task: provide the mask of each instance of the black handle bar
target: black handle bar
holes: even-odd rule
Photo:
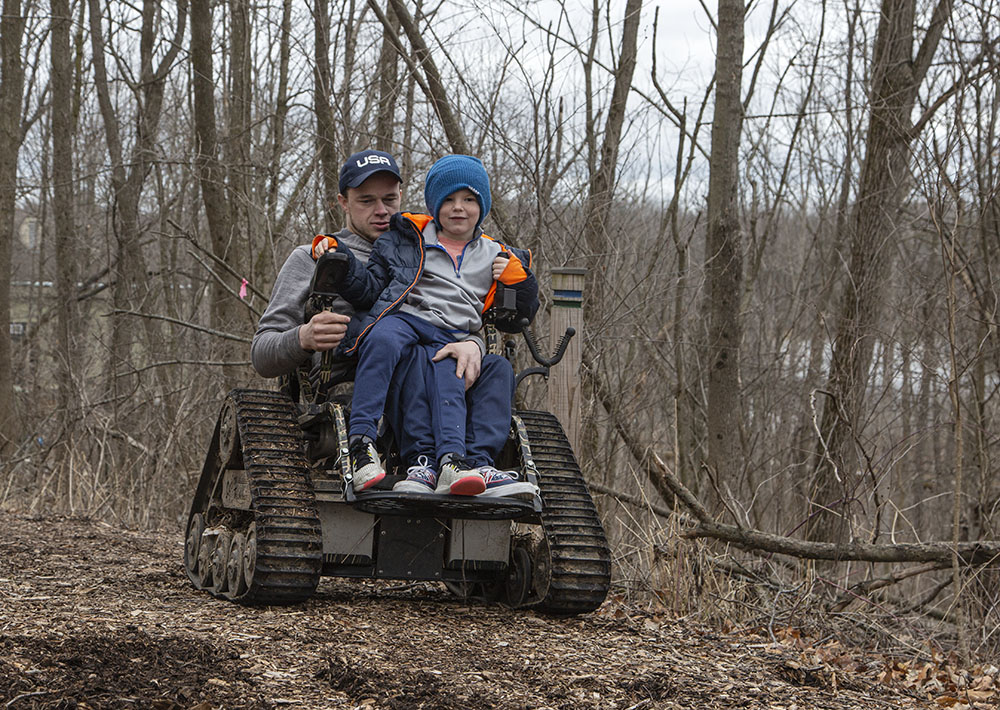
[[[557,364],[563,357],[570,341],[577,331],[572,327],[568,327],[558,342],[555,352],[551,358],[546,358],[541,355],[535,336],[529,327],[526,318],[521,322],[522,328],[521,332],[528,346],[528,348],[534,360],[542,366],[548,368]]]

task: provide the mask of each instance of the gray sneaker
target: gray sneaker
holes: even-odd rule
[[[406,492],[431,494],[435,493],[438,477],[436,472],[430,467],[426,456],[420,456],[417,461],[417,465],[408,467],[406,479],[397,482],[393,487],[393,492]]]
[[[375,485],[385,477],[386,473],[373,442],[364,438],[360,438],[350,445],[349,451],[351,464],[353,471],[353,488],[357,493],[368,489]]]
[[[471,496],[481,494],[486,488],[485,479],[478,469],[471,466],[469,462],[457,457],[446,457],[447,461],[441,466],[435,491],[438,495],[462,495]]]
[[[488,465],[477,468],[479,472],[485,479],[486,489],[479,497],[514,497],[532,499],[539,493],[538,487],[532,483],[518,480],[519,476],[518,471],[502,471]]]

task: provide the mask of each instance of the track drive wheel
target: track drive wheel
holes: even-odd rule
[[[317,587],[322,564],[322,533],[295,404],[281,392],[254,390],[232,390],[222,406],[189,516],[184,557],[187,574],[196,587],[220,597],[250,604],[284,604],[300,602],[312,595]]]
[[[256,524],[252,522],[247,531],[242,560],[241,560],[245,585],[249,586],[253,583],[256,571],[257,551],[257,545]]]
[[[511,557],[503,587],[503,601],[508,605],[515,608],[525,605],[528,601],[532,590],[533,564],[531,553],[525,545],[516,541],[511,550]]]
[[[210,589],[214,586],[213,577],[213,566],[212,562],[214,555],[216,542],[218,534],[218,529],[205,529],[202,533],[200,539],[196,573],[199,585],[203,588]]]
[[[536,468],[542,503],[541,526],[543,538],[531,546],[529,558],[534,564],[531,574],[537,608],[548,613],[566,615],[590,612],[602,605],[610,587],[611,571],[611,554],[599,516],[570,444],[555,416],[548,412],[519,410],[514,420],[520,436],[527,440],[528,463]]]
[[[244,557],[246,546],[246,536],[242,531],[233,535],[227,559],[226,573],[228,590],[231,595],[237,597],[245,593],[247,587],[244,574]]]
[[[224,595],[228,590],[228,566],[230,549],[234,533],[227,529],[223,529],[217,537],[211,559],[212,592],[218,596]]]
[[[199,560],[199,553],[202,534],[204,530],[204,519],[201,513],[196,513],[189,519],[187,534],[185,538],[184,558],[185,568],[190,578],[197,575]]]
[[[219,416],[219,446],[218,450],[219,462],[222,469],[239,467],[242,463],[241,458],[241,445],[239,435],[236,404],[232,397],[228,397],[225,401]]]

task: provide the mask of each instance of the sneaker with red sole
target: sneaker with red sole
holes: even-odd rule
[[[454,495],[473,496],[483,493],[486,488],[485,479],[478,469],[462,458],[455,456],[450,457],[446,455],[440,468],[435,494],[444,495]]]
[[[373,442],[365,438],[360,438],[350,444],[349,450],[350,460],[353,471],[353,487],[356,492],[364,491],[374,486],[384,478],[386,473]]]

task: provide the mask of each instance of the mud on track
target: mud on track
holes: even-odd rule
[[[324,579],[315,598],[297,607],[247,608],[215,600],[191,587],[181,567],[182,532],[138,533],[80,519],[32,518],[0,510],[0,708],[154,708],[159,710],[229,708],[440,708],[446,710],[545,708],[664,708],[731,709],[922,708],[931,706],[877,684],[872,673],[833,679],[828,674],[803,672],[794,657],[760,637],[718,634],[699,626],[656,620],[609,601],[598,613],[565,620],[458,601],[441,586]]]

